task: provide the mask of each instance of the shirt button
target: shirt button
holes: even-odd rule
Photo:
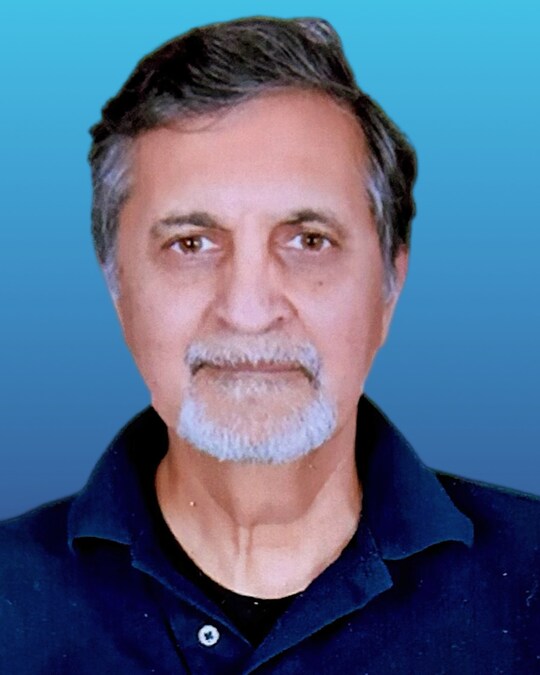
[[[214,646],[218,641],[220,637],[219,631],[215,626],[207,624],[202,627],[198,632],[198,639],[201,645],[208,647]]]

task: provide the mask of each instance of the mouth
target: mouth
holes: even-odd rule
[[[272,362],[245,362],[234,364],[222,363],[200,362],[195,364],[191,371],[194,376],[203,368],[214,371],[218,374],[229,375],[248,375],[261,375],[266,376],[277,375],[286,375],[297,372],[302,374],[311,382],[314,380],[313,375],[305,368],[300,364],[296,363]]]

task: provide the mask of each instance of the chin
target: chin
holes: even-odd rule
[[[264,409],[255,409],[251,415],[244,407],[229,415],[225,419],[213,417],[206,406],[192,397],[188,397],[182,404],[176,429],[178,435],[200,451],[220,461],[228,461],[241,463],[275,465],[286,464],[300,459],[319,447],[335,433],[337,422],[335,406],[326,396],[320,394],[311,402],[280,417],[269,416]]]

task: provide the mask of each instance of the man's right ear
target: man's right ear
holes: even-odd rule
[[[120,303],[120,297],[118,279],[117,270],[111,263],[105,263],[100,265],[103,276],[121,326],[123,331],[124,325]]]

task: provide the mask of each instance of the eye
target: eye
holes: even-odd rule
[[[324,250],[332,246],[331,240],[326,236],[317,232],[303,232],[292,238],[290,243],[291,247],[300,250],[306,250],[316,252]]]
[[[185,255],[206,252],[217,247],[210,239],[201,235],[187,235],[189,236],[179,237],[168,243],[168,248],[179,252]]]

